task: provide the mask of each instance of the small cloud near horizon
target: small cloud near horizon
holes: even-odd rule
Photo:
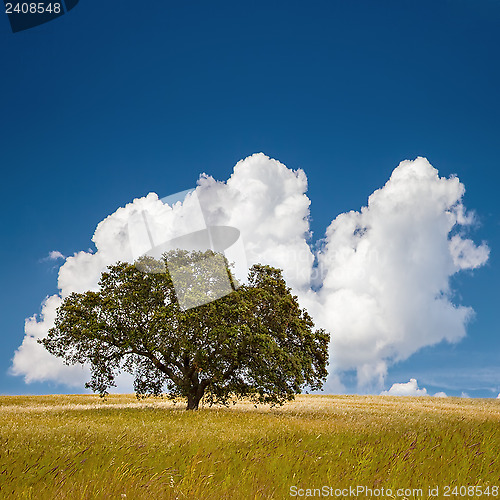
[[[419,389],[418,384],[416,379],[411,378],[409,382],[405,383],[394,383],[388,391],[383,391],[380,393],[381,395],[402,396],[428,396],[426,388]]]
[[[417,379],[411,378],[409,382],[405,383],[394,383],[388,391],[382,391],[379,395],[404,396],[432,396],[428,393],[426,388],[419,388],[418,386]],[[445,392],[441,391],[434,394],[433,397],[442,398],[449,397]]]
[[[433,397],[444,398],[448,397],[446,393],[442,391],[435,393]]]

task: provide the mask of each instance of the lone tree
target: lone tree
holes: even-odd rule
[[[134,265],[121,263],[111,266],[101,275],[99,292],[73,293],[65,298],[58,310],[55,325],[40,342],[52,354],[62,358],[66,364],[89,363],[92,379],[85,386],[104,397],[121,370],[132,373],[137,397],[165,395],[172,399],[187,398],[187,409],[197,409],[202,396],[209,405],[216,403],[227,404],[231,397],[250,398],[253,402],[279,404],[291,399],[304,388],[320,389],[327,375],[326,369],[329,334],[322,329],[314,330],[313,320],[292,295],[279,270],[265,265],[254,265],[249,272],[249,282],[236,290],[235,281],[224,257],[219,254],[175,250],[165,254],[159,261],[147,256]],[[234,292],[194,308],[183,310],[179,304],[179,292],[186,294],[199,294],[199,284],[210,285],[210,290],[216,290],[220,284],[229,281]],[[186,280],[180,291],[178,284],[183,275],[172,278],[172,262],[177,263],[177,269],[190,270],[191,282]],[[214,257],[223,259],[224,266],[213,266]]]

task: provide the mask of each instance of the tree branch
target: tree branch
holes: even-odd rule
[[[144,356],[151,360],[155,367],[164,373],[177,385],[182,385],[182,380],[177,376],[175,374],[171,368],[164,364],[159,361],[154,354],[148,351],[144,351],[134,350],[133,352],[139,355]]]

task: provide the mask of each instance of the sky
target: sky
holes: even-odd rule
[[[130,214],[144,209],[159,231],[179,231],[179,220],[191,220],[188,202],[171,209],[160,201],[163,197],[193,188],[213,223],[238,227],[248,260],[282,266],[287,280],[318,325],[331,330],[329,377],[324,392],[489,397],[500,395],[500,337],[497,317],[500,273],[499,143],[500,81],[500,3],[490,0],[266,2],[144,2],[81,0],[68,14],[29,30],[12,33],[6,14],[0,15],[1,104],[0,133],[2,260],[5,264],[0,291],[0,394],[84,393],[85,369],[63,367],[34,341],[49,329],[58,303],[65,294],[95,287],[99,273],[116,259],[131,255],[127,240],[120,240]]]

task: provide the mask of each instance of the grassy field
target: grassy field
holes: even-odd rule
[[[0,498],[17,499],[175,499],[248,499],[293,498],[293,493],[307,495],[306,489],[331,487],[332,498],[374,498],[378,489],[379,498],[445,498],[446,488],[451,486],[449,498],[475,498],[480,491],[485,498],[499,498],[500,474],[500,401],[450,398],[405,398],[370,396],[302,396],[280,408],[272,409],[240,403],[230,408],[204,408],[197,412],[186,412],[183,405],[162,401],[139,402],[131,395],[114,395],[103,401],[93,396],[0,396]],[[372,488],[356,495],[334,490],[349,488]],[[429,489],[438,486],[438,495],[429,496]],[[318,498],[320,490],[308,492]],[[392,489],[392,496],[385,495],[387,489]]]

